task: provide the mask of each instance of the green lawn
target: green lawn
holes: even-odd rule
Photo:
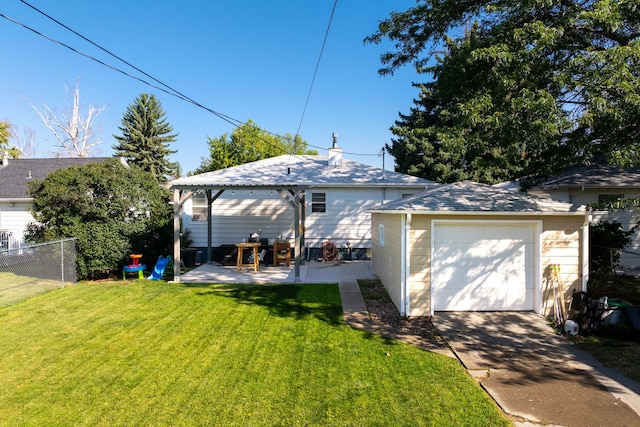
[[[189,426],[193,425],[336,426],[394,425],[471,426],[510,425],[496,406],[455,360],[348,327],[343,321],[337,285],[193,286],[144,281],[83,284],[51,292],[0,310],[0,425],[92,425],[118,425]]]
[[[53,280],[43,279],[26,276],[20,276],[10,272],[0,272],[0,307],[11,305],[39,294],[45,293],[61,287],[61,282]]]

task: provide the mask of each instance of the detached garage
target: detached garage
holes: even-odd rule
[[[552,312],[554,289],[569,298],[573,290],[585,290],[588,276],[588,224],[585,210],[564,202],[471,182],[460,182],[431,189],[381,206],[371,211],[372,217],[372,267],[403,316],[428,316],[437,311],[534,311],[545,315]],[[559,280],[551,280],[549,265],[560,265]]]

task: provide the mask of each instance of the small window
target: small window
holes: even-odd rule
[[[192,221],[207,221],[207,198],[205,193],[197,192],[192,197]]]
[[[311,213],[326,213],[326,193],[312,193],[311,208]]]
[[[384,240],[384,226],[383,224],[379,224],[379,245],[383,248],[385,244]]]

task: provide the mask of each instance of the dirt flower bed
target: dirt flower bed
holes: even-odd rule
[[[358,281],[361,292],[371,319],[376,322],[396,329],[402,332],[416,335],[437,343],[441,343],[441,338],[432,323],[430,317],[422,317],[408,318],[402,317],[390,298],[386,290],[378,278],[373,280],[360,280]]]

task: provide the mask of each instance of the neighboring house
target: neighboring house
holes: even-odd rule
[[[573,168],[559,176],[546,182],[531,193],[547,194],[554,199],[568,202],[577,206],[584,205],[592,205],[603,202],[610,202],[622,199],[635,199],[640,198],[640,169],[625,170],[612,166],[592,165],[577,168]],[[631,229],[638,222],[638,214],[636,207],[631,206],[623,210],[614,212],[600,211],[594,211],[592,216],[594,223],[604,220],[614,220],[619,222],[625,230]],[[620,262],[622,266],[640,268],[640,233],[636,233],[632,236],[632,243],[621,253]]]
[[[71,166],[79,166],[104,160],[104,158],[50,158],[28,159],[10,159],[5,154],[0,164],[0,249],[5,249],[22,245],[26,227],[29,222],[34,221],[31,213],[32,199],[27,193],[27,182],[34,180],[43,180],[51,172]]]
[[[372,209],[372,267],[402,315],[411,316],[430,316],[436,311],[500,311],[504,310],[531,311],[546,315],[553,312],[554,290],[560,291],[550,272],[549,265],[560,265],[560,281],[565,297],[570,297],[572,291],[586,290],[588,274],[588,223],[584,207],[577,208],[573,204],[471,182],[460,182],[434,188]]]
[[[180,197],[182,230],[190,229],[194,247],[202,248],[232,245],[256,233],[271,243],[277,238],[282,238],[295,247],[299,236],[300,255],[304,257],[317,257],[323,241],[330,240],[339,247],[350,244],[358,258],[364,258],[371,247],[371,229],[370,216],[365,212],[376,205],[418,192],[436,184],[431,181],[343,159],[341,149],[334,145],[326,156],[284,155],[229,168],[174,180],[169,185],[176,191],[183,191]]]

